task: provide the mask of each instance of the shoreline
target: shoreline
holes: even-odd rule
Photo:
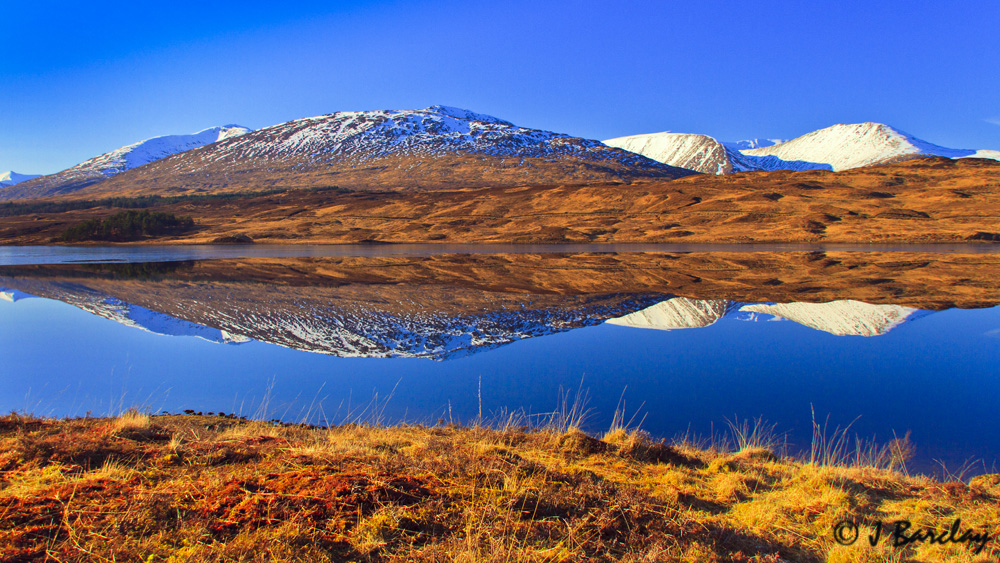
[[[196,247],[265,249],[284,247],[377,248],[424,247],[428,250],[453,247],[479,249],[484,253],[505,253],[513,249],[542,253],[555,252],[726,252],[887,252],[891,251],[912,252],[933,252],[935,248],[980,249],[1000,252],[1000,241],[969,240],[932,242],[912,242],[790,241],[727,241],[683,242],[669,241],[580,243],[576,242],[504,242],[460,243],[433,241],[373,241],[320,243],[305,241],[285,242],[219,243],[178,240],[172,241],[161,238],[152,238],[147,240],[122,242],[100,241],[81,243],[50,242],[35,244],[10,244],[0,242],[0,248],[36,247],[67,248],[114,248],[147,247],[181,248]],[[464,254],[468,251],[450,251],[445,253]]]

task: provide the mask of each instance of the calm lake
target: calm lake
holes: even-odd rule
[[[539,417],[559,407],[562,397],[584,392],[589,415],[584,429],[603,432],[619,407],[655,437],[708,436],[725,430],[727,421],[761,417],[784,434],[792,452],[809,448],[813,417],[862,437],[885,441],[908,433],[917,450],[910,469],[933,473],[942,461],[952,470],[977,459],[975,474],[993,470],[1000,456],[997,405],[1000,389],[1000,262],[997,245],[911,247],[676,245],[473,247],[372,245],[351,247],[164,247],[98,248],[0,247],[0,408],[50,416],[112,415],[134,406],[154,412],[193,410],[324,424],[346,422],[463,422],[519,410]]]

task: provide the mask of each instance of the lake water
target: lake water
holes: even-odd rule
[[[813,416],[880,442],[909,433],[918,453],[910,467],[932,473],[940,460],[953,469],[971,459],[980,460],[974,472],[992,470],[1000,455],[996,402],[1000,394],[1000,256],[993,245],[966,247],[881,247],[864,253],[848,247],[741,248],[607,247],[442,247],[381,245],[356,247],[48,248],[0,248],[0,408],[54,416],[111,415],[133,406],[154,411],[222,412],[323,424],[350,421],[461,422],[517,410],[539,417],[558,408],[562,396],[584,389],[589,413],[585,429],[602,432],[620,406],[654,436],[707,435],[724,430],[727,421],[761,417],[783,432],[792,451],[809,448]]]

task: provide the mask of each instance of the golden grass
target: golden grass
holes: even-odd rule
[[[1000,546],[991,540],[978,555],[964,545],[913,544],[895,548],[884,540],[873,548],[863,539],[847,547],[834,542],[833,527],[844,519],[866,524],[907,519],[915,525],[943,529],[959,517],[963,528],[1000,533],[1000,476],[977,477],[969,483],[943,482],[876,467],[850,467],[794,461],[750,441],[738,452],[659,442],[619,420],[600,440],[575,428],[542,429],[404,425],[389,427],[349,424],[328,428],[289,426],[205,416],[125,416],[116,419],[44,420],[0,416],[0,561],[463,561],[467,562],[558,561],[989,561],[1000,557]]]
[[[151,428],[152,422],[150,415],[141,412],[136,409],[130,409],[125,412],[113,420],[110,425],[110,432],[114,434],[122,432],[141,431],[146,430]]]

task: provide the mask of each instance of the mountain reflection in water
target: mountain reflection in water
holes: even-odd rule
[[[665,330],[708,327],[729,314],[744,320],[788,320],[834,335],[874,336],[887,333],[900,324],[932,313],[894,305],[874,305],[848,299],[825,303],[746,304],[721,300],[702,300],[680,297],[665,298],[660,294],[542,297],[526,295],[496,296],[480,296],[479,309],[458,315],[429,307],[403,313],[392,311],[391,303],[346,304],[329,295],[301,294],[265,297],[255,292],[241,295],[228,288],[216,295],[217,288],[196,286],[198,299],[159,303],[173,315],[133,304],[79,283],[48,282],[27,284],[35,294],[0,287],[0,297],[11,302],[33,296],[58,300],[123,325],[162,335],[197,337],[214,343],[237,344],[254,340],[298,350],[347,357],[409,357],[447,360],[528,338],[537,337],[606,322],[622,326]],[[416,295],[402,296],[412,304]],[[739,315],[748,312],[759,315]]]
[[[791,444],[808,447],[811,408],[843,425],[862,415],[851,428],[865,438],[912,430],[920,465],[931,468],[936,458],[959,464],[969,457],[996,460],[1000,437],[974,431],[999,422],[992,399],[1000,390],[995,366],[1000,362],[999,255],[801,252],[771,253],[434,255],[430,256],[214,260],[149,264],[0,266],[0,375],[7,385],[0,393],[0,409],[23,409],[29,394],[45,414],[70,415],[135,401],[169,388],[158,408],[232,411],[249,394],[271,393],[273,402],[287,405],[316,394],[316,412],[332,413],[357,394],[399,387],[386,413],[401,419],[474,418],[478,412],[551,409],[559,390],[579,385],[581,376],[592,393],[593,430],[604,429],[623,391],[634,406],[644,401],[645,429],[665,438],[688,429],[706,435],[733,416],[762,417],[789,432]],[[306,416],[287,408],[273,415],[293,421]],[[108,388],[126,377],[129,389]]]
[[[665,297],[659,294],[576,296],[498,294],[459,288],[430,290],[424,286],[372,288],[376,293],[367,293],[363,287],[318,288],[287,287],[279,291],[259,286],[202,284],[158,285],[151,282],[112,294],[79,282],[33,280],[20,282],[25,291],[4,289],[65,302],[91,313],[126,325],[159,334],[197,336],[209,341],[230,343],[254,340],[298,350],[347,357],[389,358],[405,357],[449,359],[524,339],[589,326],[652,305]],[[8,286],[14,280],[2,280]]]
[[[884,334],[902,323],[923,317],[931,312],[895,305],[876,305],[853,300],[842,300],[823,303],[808,303],[798,302],[782,304],[767,303],[757,304],[748,304],[719,300],[699,300],[681,297],[675,297],[644,309],[607,322],[617,325],[665,330],[705,327],[715,323],[726,315],[742,313],[760,313],[760,320],[790,320],[807,327],[840,336],[874,336]],[[741,320],[759,320],[758,315],[743,315]]]
[[[0,267],[0,283],[10,295],[28,294],[59,300],[121,323],[163,334],[191,334],[216,342],[262,341],[294,349],[340,356],[452,358],[516,341],[606,322],[625,326],[667,329],[709,326],[726,315],[786,319],[832,334],[874,336],[927,313],[920,309],[975,308],[988,307],[1000,292],[982,262],[1000,262],[1000,256],[802,252],[796,253],[616,254],[529,254],[216,260],[152,263]]]

